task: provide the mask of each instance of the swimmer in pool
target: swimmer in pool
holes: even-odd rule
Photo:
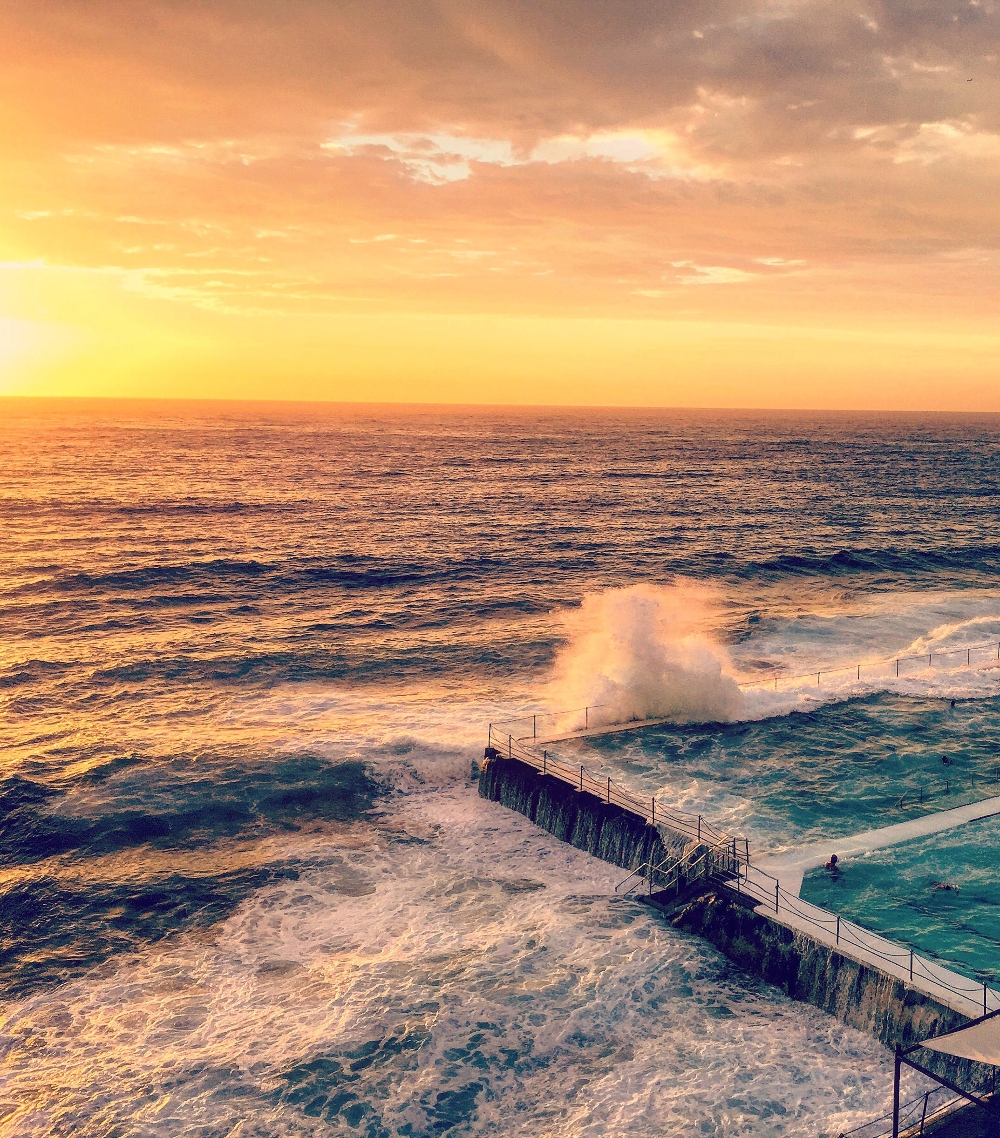
[[[832,853],[829,860],[824,867],[832,876],[837,876],[839,873],[838,855]]]

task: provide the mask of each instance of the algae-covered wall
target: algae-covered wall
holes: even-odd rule
[[[789,996],[825,1010],[848,1025],[874,1035],[889,1047],[904,1047],[967,1022],[969,1018],[876,968],[860,963],[815,940],[747,907],[726,889],[714,889],[694,899],[673,914],[670,921],[677,928],[704,937],[736,963],[785,991]],[[993,1091],[994,1068],[921,1050],[913,1058],[922,1065],[972,1090]]]
[[[722,888],[707,890],[671,914],[675,927],[705,938],[736,963],[799,1000],[813,1004],[855,1028],[873,1034],[888,1046],[905,1046],[966,1022],[968,1018],[872,967],[860,963],[751,909],[734,893]],[[683,852],[692,858],[696,848],[664,827],[655,828],[631,814],[514,759],[495,758],[480,773],[479,794],[521,813],[559,838],[607,862],[629,869]],[[972,1090],[991,1091],[994,1069],[924,1051],[914,1058],[926,1066]]]
[[[488,762],[482,770],[479,785],[480,795],[517,811],[562,840],[603,860],[630,870],[647,863],[658,865],[671,855],[696,856],[697,847],[687,839],[662,827],[654,827],[619,806],[605,802],[587,792],[580,792],[561,780],[540,774],[536,769],[515,759],[498,758]]]

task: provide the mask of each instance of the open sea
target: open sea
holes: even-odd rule
[[[478,796],[472,774],[491,724],[575,700],[652,714],[681,691],[672,724],[578,744],[584,758],[634,789],[704,815],[767,851],[903,819],[907,796],[989,783],[1000,757],[1000,417],[88,402],[0,400],[0,1018],[0,1135],[165,1138],[511,1136],[834,1136],[885,1110],[891,1097],[892,1056],[874,1040],[765,985],[613,888],[623,875]],[[982,822],[958,845],[942,838],[842,873],[843,909],[978,976],[1000,972],[999,827]],[[756,687],[698,686],[716,673]],[[928,891],[943,877],[963,886],[935,900]]]

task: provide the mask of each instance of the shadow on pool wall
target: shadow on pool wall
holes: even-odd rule
[[[737,965],[781,989],[791,998],[809,1003],[833,1015],[851,1027],[870,1033],[887,1046],[906,1046],[967,1022],[969,1018],[889,975],[854,960],[747,907],[736,894],[725,888],[709,888],[664,912],[675,928],[706,939]],[[500,759],[487,764],[480,775],[479,795],[516,811],[565,842],[624,869],[634,869],[673,847],[668,838],[618,807],[539,772],[516,759]],[[993,1091],[994,1068],[944,1056],[933,1056],[926,1065],[943,1076],[980,1092]]]

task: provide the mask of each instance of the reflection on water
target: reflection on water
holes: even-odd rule
[[[722,641],[742,675],[794,674],[928,643],[1000,634],[1000,546],[992,543],[1000,485],[996,419],[600,411],[525,411],[16,402],[0,415],[0,854],[0,997],[4,1019],[0,1129],[15,1135],[250,1135],[475,1133],[784,1135],[835,1132],[885,1104],[888,1059],[880,1047],[810,1008],[792,1005],[630,903],[609,901],[617,876],[479,801],[467,777],[491,721],[537,709],[570,609],[611,586],[668,585],[678,575],[712,584],[721,601],[700,632]],[[757,693],[751,723],[667,729],[588,749],[631,783],[775,844],[820,831],[853,829],[933,770],[936,749],[947,748],[959,771],[988,765],[996,738],[997,675],[920,677],[838,694]]]

